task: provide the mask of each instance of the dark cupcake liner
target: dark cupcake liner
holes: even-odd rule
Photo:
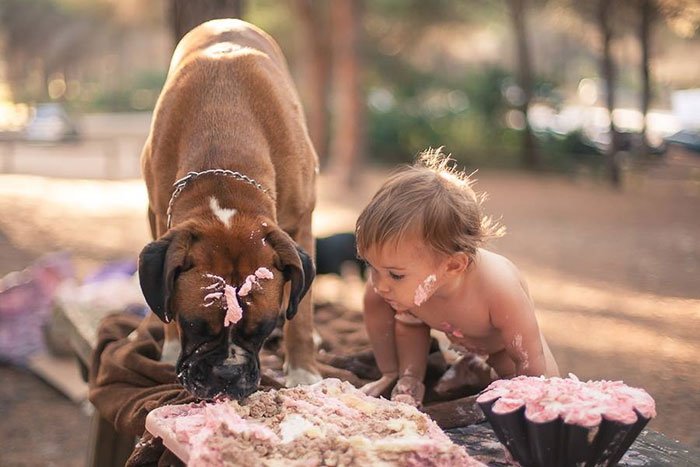
[[[557,418],[549,422],[543,423],[535,423],[523,417],[527,428],[528,440],[532,461],[532,465],[553,466],[557,465],[560,455],[561,420]]]
[[[513,458],[523,466],[534,465],[532,460],[524,414],[525,408],[524,406],[512,412],[504,414],[498,414],[493,412],[492,408],[497,399],[479,404],[487,419],[490,423],[498,439],[508,450]]]
[[[587,467],[616,465],[649,421],[635,410],[638,418],[634,424],[625,424],[603,418],[599,426],[587,427],[564,423],[561,417],[545,423],[533,422],[525,417],[525,406],[505,414],[495,413],[492,409],[497,399],[478,403],[498,439],[508,450],[512,457],[524,467],[571,467],[583,465]]]
[[[595,439],[594,453],[596,457],[590,459],[586,465],[587,467],[602,466],[612,466],[617,464],[624,454],[644,428],[650,419],[644,418],[641,413],[635,409],[637,416],[637,421],[632,424],[625,424],[603,418],[600,427],[599,432]]]
[[[594,442],[599,429],[599,426],[591,427],[586,427],[578,425],[567,424],[558,419],[561,423],[561,453],[560,458],[557,463],[551,465],[568,466],[575,466],[582,465],[593,456],[594,450]]]

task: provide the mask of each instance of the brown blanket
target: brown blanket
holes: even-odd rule
[[[103,418],[113,424],[118,433],[144,437],[137,445],[127,464],[132,466],[159,465],[176,465],[180,462],[168,451],[164,449],[160,440],[154,439],[145,430],[145,418],[149,411],[162,405],[188,403],[196,400],[176,382],[175,366],[159,362],[163,338],[163,325],[158,321],[117,314],[106,317],[98,329],[98,342],[94,352],[89,375],[89,398]]]

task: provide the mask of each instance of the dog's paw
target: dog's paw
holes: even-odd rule
[[[322,377],[319,373],[302,368],[286,368],[286,376],[285,387],[292,387],[302,385],[308,385],[316,383],[322,380]]]

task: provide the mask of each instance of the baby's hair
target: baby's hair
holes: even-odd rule
[[[393,173],[377,192],[358,218],[356,228],[358,254],[362,257],[369,248],[400,241],[408,234],[416,234],[429,246],[438,253],[448,255],[463,251],[473,260],[478,249],[489,239],[502,236],[506,229],[482,213],[481,205],[485,198],[485,194],[477,195],[472,188],[475,181],[470,176],[455,167],[455,163],[448,155],[442,154],[442,147],[435,149],[430,148],[419,155],[413,165],[403,166]]]

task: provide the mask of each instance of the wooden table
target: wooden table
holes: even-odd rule
[[[700,450],[686,446],[672,440],[660,433],[644,429],[622,459],[618,466],[635,466],[653,467],[660,466],[683,467],[693,467],[700,466]],[[456,443],[465,447],[471,456],[490,466],[512,466],[506,460],[506,452],[487,422],[464,427],[445,430],[449,437]]]
[[[104,419],[95,409],[90,420],[88,452],[86,454],[86,467],[123,467],[128,458],[133,450],[136,440],[132,437],[117,433],[113,425]],[[78,360],[84,380],[87,380],[88,369],[91,363],[92,352],[96,345],[98,325],[102,318],[113,311],[95,312],[93,310],[89,312],[79,307],[62,306],[55,310],[55,319],[60,321],[67,331],[69,340]]]

